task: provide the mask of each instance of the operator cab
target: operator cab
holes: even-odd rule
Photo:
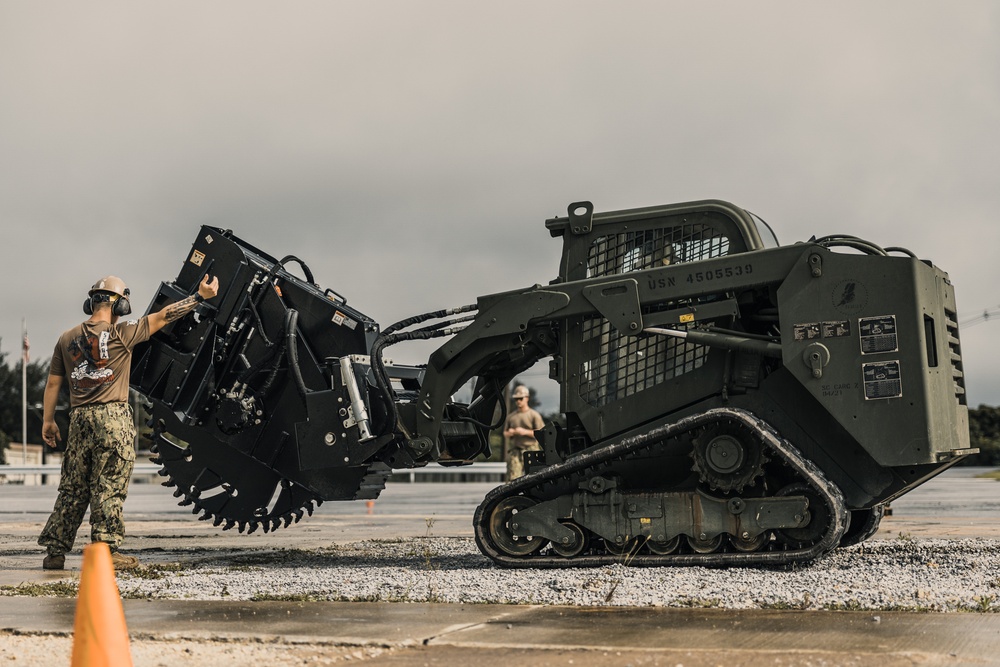
[[[764,248],[775,248],[781,246],[774,232],[764,220],[750,211],[746,211],[756,224],[758,234],[762,242]]]

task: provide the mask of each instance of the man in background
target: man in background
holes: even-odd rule
[[[523,452],[528,451],[540,451],[541,448],[534,434],[535,431],[544,428],[544,421],[540,414],[529,406],[529,390],[524,385],[518,385],[511,396],[516,408],[507,418],[504,433],[507,443],[506,457],[507,461],[507,482],[524,475]]]

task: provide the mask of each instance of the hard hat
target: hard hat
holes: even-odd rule
[[[520,385],[513,391],[512,398],[530,397],[529,391],[524,385]]]
[[[92,296],[96,292],[105,292],[115,294],[121,297],[129,297],[130,291],[122,279],[112,275],[109,275],[98,280],[89,291],[88,295]]]
[[[83,303],[83,312],[88,315],[93,315],[96,304],[103,302],[112,302],[112,314],[119,317],[131,314],[131,308],[129,298],[130,290],[120,278],[109,275],[97,281],[89,291],[87,300]]]

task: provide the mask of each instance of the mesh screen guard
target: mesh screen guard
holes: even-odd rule
[[[580,327],[581,351],[591,350],[590,355],[579,362],[579,395],[589,405],[599,407],[622,399],[700,368],[709,354],[706,347],[670,338],[622,336],[604,317],[596,316],[584,320]],[[686,224],[675,226],[609,234],[595,238],[588,253],[587,268],[588,277],[612,276],[679,263],[696,261],[724,256],[729,252],[729,239],[721,230],[705,224]],[[659,305],[645,312],[677,306],[669,303]]]

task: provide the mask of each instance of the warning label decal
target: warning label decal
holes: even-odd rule
[[[850,323],[847,319],[842,321],[830,321],[807,323],[802,323],[793,325],[793,336],[794,340],[811,340],[821,338],[836,338],[850,336]]]
[[[332,319],[332,322],[340,326],[345,326],[352,330],[356,328],[357,324],[357,321],[351,318],[340,311],[336,311]]]
[[[793,333],[794,340],[810,340],[820,338],[821,334],[821,328],[820,323],[809,323],[805,324],[794,324]]]
[[[830,321],[822,323],[823,331],[823,338],[834,338],[850,336],[850,324],[849,320],[844,320],[842,321]]]
[[[897,398],[902,396],[900,370],[900,365],[898,360],[893,361],[866,363],[862,365],[865,399],[869,400],[891,398]]]
[[[886,352],[894,352],[898,350],[898,342],[895,315],[862,318],[859,319],[859,330],[862,354],[868,354]]]

